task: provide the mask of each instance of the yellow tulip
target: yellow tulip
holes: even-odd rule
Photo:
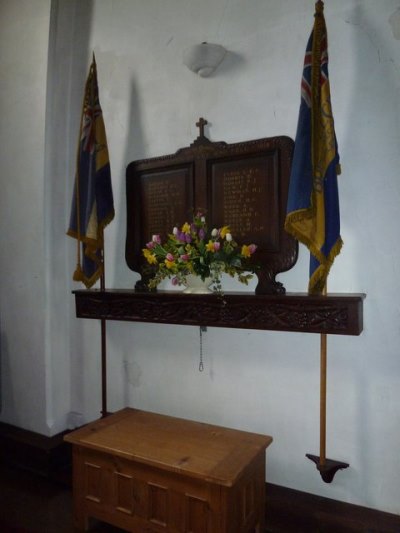
[[[185,222],[182,227],[182,232],[186,234],[189,234],[190,232],[190,224],[186,222]]]
[[[223,226],[220,231],[220,234],[222,238],[225,238],[228,233],[231,233],[229,226]]]
[[[241,251],[241,255],[244,257],[249,258],[251,255],[251,251],[249,246],[245,245],[243,245]]]
[[[214,242],[210,240],[209,241],[206,245],[206,250],[210,252],[214,252],[215,250],[214,246]]]
[[[155,255],[148,249],[146,248],[147,249],[143,249],[143,254],[149,264],[157,264],[157,260]]]

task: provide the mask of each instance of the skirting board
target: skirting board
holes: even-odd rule
[[[368,533],[398,533],[400,529],[400,516],[342,502],[279,486],[266,482],[266,518],[267,532],[276,533],[331,533],[363,532]],[[63,441],[65,432],[52,437],[48,437],[0,422],[0,461],[8,465],[26,469],[48,478],[70,484],[71,480],[71,446]]]
[[[266,483],[266,516],[267,532],[280,533],[351,533],[355,532],[372,533],[400,533],[400,516],[322,497],[272,484]]]
[[[70,446],[62,440],[67,431],[56,435],[52,437],[49,437],[4,423],[0,422],[0,462],[1,462],[28,470],[51,479],[61,480],[64,476],[66,471],[71,470],[72,459],[72,455]]]

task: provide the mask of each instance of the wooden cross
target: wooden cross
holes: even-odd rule
[[[197,123],[196,124],[200,131],[199,132],[199,137],[204,137],[204,126],[208,124],[207,120],[201,117]]]

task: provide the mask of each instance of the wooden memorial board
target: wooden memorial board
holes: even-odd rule
[[[284,225],[291,163],[294,144],[290,138],[284,136],[254,140],[230,144],[223,142],[212,142],[204,134],[205,119],[199,119],[200,134],[189,147],[181,148],[174,154],[131,162],[126,170],[127,217],[126,260],[129,268],[141,274],[142,278],[136,285],[136,290],[146,290],[148,278],[151,274],[141,251],[154,234],[159,234],[164,238],[176,227],[190,220],[194,209],[200,208],[205,209],[209,227],[229,226],[237,243],[254,243],[258,247],[253,259],[259,266],[256,294],[285,293],[283,285],[275,279],[276,275],[293,267],[297,259],[298,247],[297,241],[284,231]]]

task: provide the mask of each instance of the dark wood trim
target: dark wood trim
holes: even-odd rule
[[[266,518],[267,532],[278,533],[305,533],[330,532],[334,533],[361,532],[398,533],[400,529],[400,516],[338,501],[283,487],[266,482],[266,497],[267,501]],[[56,481],[71,485],[71,445],[63,440],[66,431],[52,437],[48,437],[7,424],[0,422],[0,452],[1,462],[6,465],[24,469]]]
[[[49,437],[5,423],[0,422],[0,461],[3,463],[25,469],[54,480],[65,481],[70,483],[70,473],[72,461],[71,447],[69,443],[64,442],[63,438],[70,431],[65,431],[54,436]]]
[[[104,291],[94,290],[80,290],[74,291],[76,302],[76,313],[78,318],[83,318],[205,326],[266,330],[352,335],[359,335],[363,328],[363,304],[364,294],[330,294],[326,296],[315,296],[299,293],[290,293],[283,295],[262,295],[244,292],[200,295],[191,295],[176,291],[162,291],[142,293],[131,290],[108,289]]]
[[[368,533],[398,533],[400,529],[400,516],[315,495],[269,483],[266,483],[266,499],[267,503],[266,518],[267,532],[280,533],[339,533],[361,532]]]

